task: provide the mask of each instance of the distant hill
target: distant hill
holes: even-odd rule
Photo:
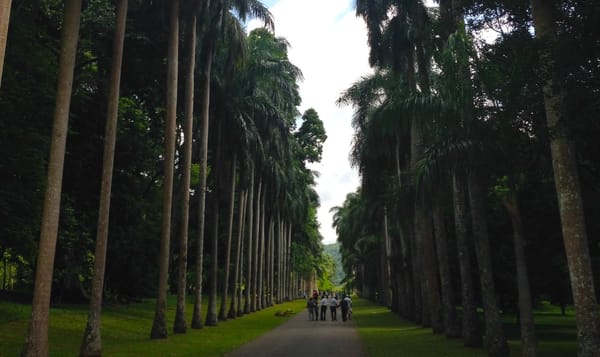
[[[334,285],[339,285],[345,276],[343,271],[341,259],[341,255],[339,249],[339,243],[324,245],[324,252],[332,256],[335,262],[336,269],[336,273],[333,280]]]

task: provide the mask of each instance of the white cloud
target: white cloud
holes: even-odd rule
[[[299,85],[302,98],[301,112],[311,107],[315,109],[323,121],[328,138],[324,146],[322,163],[310,167],[321,174],[317,179],[317,190],[321,199],[321,206],[318,212],[318,217],[325,244],[334,243],[336,239],[335,230],[331,227],[332,219],[329,208],[342,205],[347,193],[355,191],[359,184],[358,173],[350,167],[348,158],[353,134],[351,122],[353,112],[351,107],[339,107],[334,103],[341,93],[362,76],[369,72],[366,29],[363,21],[355,16],[352,0],[280,0],[270,8],[275,20],[275,34],[288,40],[290,44],[289,55],[290,61],[300,68],[304,75],[304,81]],[[250,23],[248,28],[255,28],[258,24]]]

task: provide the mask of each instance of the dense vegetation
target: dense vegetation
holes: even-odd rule
[[[38,356],[48,353],[48,310],[50,303],[90,302],[90,311],[81,346],[81,355],[95,355],[101,352],[100,314],[103,302],[126,302],[156,296],[156,310],[152,329],[147,331],[152,338],[166,338],[170,330],[181,333],[249,313],[289,299],[299,291],[312,289],[324,263],[316,215],[319,199],[314,189],[314,173],[305,165],[320,161],[325,132],[317,111],[298,112],[301,71],[288,60],[286,39],[274,37],[272,16],[260,2],[252,0],[212,1],[71,0],[11,1],[2,0],[0,31],[10,23],[8,37],[0,36],[2,82],[0,90],[0,219],[1,289],[3,294],[28,302],[33,298],[30,326],[23,355]],[[175,322],[166,319],[167,294],[177,295]],[[256,17],[266,25],[247,35],[243,23]],[[192,312],[186,314],[186,296],[193,296]],[[202,296],[209,296],[204,312]]]
[[[335,271],[331,280],[334,286],[340,286],[345,278],[344,271],[342,267],[342,262],[340,250],[340,245],[337,241],[336,243],[324,245],[324,253],[330,255],[333,260],[334,264]]]
[[[537,352],[536,323],[531,308],[545,300],[561,306],[574,304],[579,356],[592,356],[600,354],[599,316],[595,289],[598,285],[600,170],[597,112],[600,107],[600,6],[597,1],[481,1],[439,0],[436,7],[426,8],[422,1],[356,1],[356,13],[366,22],[373,73],[356,82],[341,95],[339,103],[355,107],[352,161],[361,173],[361,188],[348,196],[343,205],[334,209],[334,224],[338,233],[347,279],[362,295],[376,299],[404,317],[451,337],[462,337],[466,346],[485,346],[489,355],[507,355],[509,350],[501,320],[502,311],[518,311],[523,355],[532,356]],[[480,328],[477,309],[482,307],[484,328]]]
[[[154,319],[149,334],[154,339],[166,338],[170,330],[179,333],[259,310],[319,285],[327,289],[335,261],[323,254],[316,216],[319,201],[307,163],[319,161],[326,134],[316,110],[298,113],[300,69],[288,61],[286,40],[273,36],[271,14],[258,0],[37,0],[0,0],[0,218],[1,288],[4,295],[33,302],[23,356],[48,355],[49,303],[90,301],[87,325],[82,331],[81,355],[98,355],[102,351],[100,319],[103,302],[126,302],[144,297],[156,297]],[[533,356],[538,353],[534,306],[546,301],[574,309],[579,356],[600,355],[600,323],[596,296],[600,222],[600,148],[597,115],[600,103],[600,4],[592,0],[512,1],[439,0],[429,9],[421,0],[357,0],[356,11],[367,26],[373,72],[350,87],[338,101],[356,108],[352,162],[361,172],[362,186],[334,211],[347,283],[362,295],[377,300],[399,314],[448,337],[462,337],[465,347],[485,346],[489,355],[508,355],[509,346],[502,319],[503,311],[518,313],[522,355]],[[247,35],[242,24],[252,16],[266,26]],[[177,296],[175,316],[167,315],[168,294]],[[489,43],[481,38],[492,31],[497,38]]]

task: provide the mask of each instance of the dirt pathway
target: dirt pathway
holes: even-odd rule
[[[307,311],[303,310],[284,324],[255,340],[230,353],[224,355],[228,357],[240,357],[244,356],[253,357],[271,357],[275,356],[296,357],[304,357],[308,356],[315,357],[323,356],[332,357],[342,356],[347,357],[366,357],[367,353],[353,321],[342,322],[338,312],[338,321],[307,321]]]

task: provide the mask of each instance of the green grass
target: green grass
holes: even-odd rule
[[[431,329],[419,327],[397,316],[386,308],[362,299],[356,299],[353,304],[353,318],[357,323],[359,332],[370,356],[383,356],[454,357],[487,356],[483,349],[464,348],[460,339],[448,339],[443,336],[432,334]],[[539,356],[556,357],[576,356],[576,339],[574,318],[571,311],[565,316],[561,316],[558,308],[546,305],[535,314],[536,327],[539,343]],[[515,317],[507,314],[504,321],[512,356],[521,356],[521,345],[518,328],[515,324]]]
[[[294,312],[303,311],[304,301],[300,300],[282,304],[231,320],[219,322],[217,327],[204,327],[199,330],[188,329],[188,333],[175,335],[171,333],[167,339],[163,340],[150,340],[149,336],[152,325],[154,312],[154,302],[150,300],[140,303],[105,307],[102,316],[102,338],[104,355],[109,356],[219,356],[226,352],[231,351],[285,322],[289,318],[276,316],[276,312],[290,309]],[[50,356],[77,356],[87,317],[87,306],[65,306],[51,309],[49,337]],[[25,337],[30,311],[30,306],[4,302],[0,302],[0,356],[19,356]],[[175,301],[170,299],[168,306],[168,327],[171,332],[174,317]],[[189,324],[191,318],[192,304],[186,306]],[[205,305],[202,310],[204,319],[206,311]]]
[[[295,313],[304,311],[304,301],[300,300],[275,306],[237,319],[220,322],[217,327],[205,327],[200,330],[189,329],[187,334],[169,336],[167,340],[149,340],[154,311],[154,301],[148,300],[141,303],[104,307],[102,321],[102,334],[105,356],[219,356],[252,340],[286,321],[288,317],[279,317],[275,314],[290,309]],[[359,332],[370,356],[439,357],[460,357],[485,356],[483,349],[463,348],[461,340],[451,340],[439,335],[433,335],[430,328],[422,328],[398,317],[386,308],[357,298],[354,302],[354,319],[358,325]],[[536,328],[539,340],[539,357],[576,356],[576,338],[573,311],[568,311],[566,316],[561,316],[557,307],[546,304],[535,312]],[[87,316],[87,306],[71,305],[51,308],[49,339],[51,356],[77,356]],[[5,357],[19,356],[25,337],[30,311],[30,306],[0,301],[0,356]],[[512,356],[520,356],[519,332],[514,315],[504,315],[504,321]],[[168,328],[172,332],[175,302],[172,298],[168,304]],[[193,305],[187,304],[188,325]],[[203,319],[207,310],[204,305],[203,310]]]

